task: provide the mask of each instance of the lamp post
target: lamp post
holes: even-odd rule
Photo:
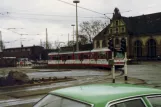
[[[77,3],[81,3],[80,2],[79,0],[74,0],[73,3],[76,3],[76,51],[79,51],[78,40],[78,20],[77,7]]]
[[[73,26],[73,53],[74,51],[74,26],[76,25],[72,24],[71,26]]]

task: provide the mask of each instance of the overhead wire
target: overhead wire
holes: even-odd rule
[[[46,14],[41,14],[29,13],[25,13],[11,12],[7,12],[8,14],[7,15],[11,14],[9,15],[13,14],[12,15],[16,14],[14,15],[19,14],[20,16],[20,14],[24,15],[28,15],[41,16],[49,16],[60,17],[64,17],[62,18],[67,17],[75,17],[77,16],[72,16],[60,15]],[[106,18],[104,17],[93,17],[89,16],[85,17],[79,16],[79,18]],[[0,13],[0,15],[1,15],[1,14]]]
[[[42,14],[28,13],[23,13],[13,12],[9,12],[7,13],[15,14],[13,13],[18,14],[30,15],[41,16],[50,16],[61,17],[65,18],[63,17],[75,17],[77,16],[72,16],[60,15],[46,14]],[[79,16],[79,18],[105,18],[103,17],[89,17],[91,16],[85,17]]]
[[[37,18],[25,17],[19,17],[11,16],[7,16],[5,17],[14,18],[25,19],[29,19],[38,20],[42,20],[55,21],[74,21],[71,19],[72,20],[67,20],[61,19],[63,20],[58,19],[60,20],[47,19],[41,18],[43,19]],[[14,19],[14,20],[15,20],[16,19]],[[80,20],[80,22],[81,22],[81,21]]]
[[[106,15],[103,13],[101,13],[87,8],[79,6],[76,6],[82,9],[90,11],[101,15]],[[74,6],[75,6],[75,5],[68,2],[61,0],[57,0],[66,4],[68,4]],[[106,17],[109,19],[112,19],[107,16]]]
[[[13,14],[14,13],[14,14],[24,14],[24,15],[37,15],[37,16],[57,16],[57,17],[63,17],[64,18],[64,17],[76,17],[77,16],[51,15],[51,14],[34,14],[34,13],[10,12],[8,11],[6,12],[6,14],[10,14],[11,13]],[[95,11],[81,6],[77,6],[79,8],[95,13],[105,16],[105,17],[81,17],[81,16],[78,16],[79,18],[108,18],[108,19],[111,19],[111,18],[109,18],[108,16],[106,16],[106,14]],[[72,6],[76,6],[74,4],[71,4],[71,3],[62,0],[56,0],[65,3],[65,4],[72,5]],[[4,13],[2,13],[2,15],[4,15]],[[9,15],[8,17],[10,17]],[[0,14],[1,14],[1,13]],[[16,18],[16,17],[15,17]]]

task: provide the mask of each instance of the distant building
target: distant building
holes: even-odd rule
[[[76,51],[76,45],[72,46],[70,46],[60,47],[60,52],[69,52]],[[89,43],[90,44],[85,44],[83,45],[79,44],[79,51],[81,51],[92,50],[93,48],[93,44]]]
[[[109,25],[98,34],[93,40],[94,48],[99,48],[108,47],[108,40],[109,38],[113,38],[115,46],[116,49],[120,48],[120,42],[122,38],[125,38],[127,41],[127,52],[128,58],[147,59],[157,59],[160,55],[161,57],[161,13],[156,13],[138,16],[132,17],[127,17],[121,16],[121,13],[120,13],[118,8],[115,8],[114,13]]]
[[[48,60],[48,53],[53,52],[66,52],[73,51],[73,47],[60,47],[60,51],[57,49],[44,49],[44,47],[40,46],[35,46],[23,47],[23,44],[21,47],[11,48],[4,49],[3,52],[0,52],[0,58],[3,57],[9,57],[24,58],[28,58],[30,60]],[[88,44],[84,45],[80,45],[79,48],[80,46],[80,51],[91,50],[93,49],[93,44]],[[76,47],[75,45],[74,47]],[[75,48],[74,49],[75,51]]]
[[[38,60],[42,59],[42,54],[44,50],[44,48],[40,46],[35,46],[23,47],[23,44],[21,47],[13,48],[9,48],[2,50],[4,51],[0,53],[0,57],[10,57],[23,58],[27,58],[33,60]]]

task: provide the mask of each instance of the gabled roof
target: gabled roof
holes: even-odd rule
[[[156,13],[139,16],[131,17],[122,17],[123,20],[126,24],[127,29],[129,34],[132,35],[148,34],[161,34],[161,11],[160,13]]]
[[[156,13],[144,15],[132,17],[127,17],[121,16],[122,20],[124,21],[126,25],[127,33],[130,35],[136,35],[134,36],[141,35],[152,35],[161,34],[161,12],[157,13]],[[93,40],[100,40],[105,39],[105,34],[107,34],[110,23],[106,28],[101,31],[97,36],[95,36]],[[117,17],[114,16],[118,14],[114,14],[113,19],[111,20],[116,20]]]
[[[108,30],[108,29],[110,25],[106,26],[99,34],[98,32],[98,36],[97,34],[93,39],[94,40],[104,40],[105,38],[105,34],[107,34]]]

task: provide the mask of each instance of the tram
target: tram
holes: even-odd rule
[[[107,49],[96,49],[89,51],[70,52],[56,53],[49,53],[48,55],[49,59],[48,62],[48,66],[70,66],[68,67],[72,66],[76,66],[91,67],[96,67],[111,68],[110,63],[109,65],[109,60],[112,59],[112,53],[109,49],[105,48]],[[120,51],[116,51],[114,57],[114,63],[116,67],[123,67],[124,65],[124,54]]]

